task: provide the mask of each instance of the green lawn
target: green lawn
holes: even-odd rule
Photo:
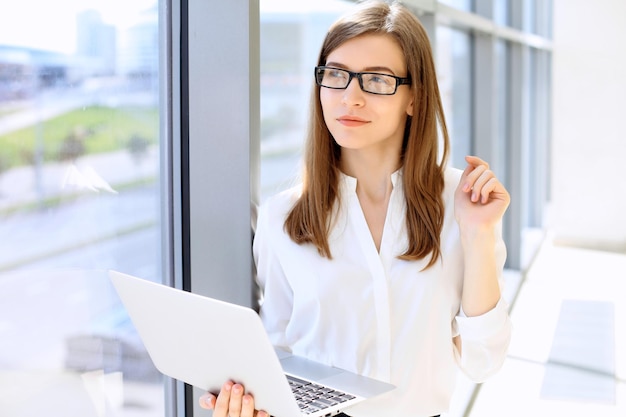
[[[158,139],[158,108],[137,107],[115,108],[92,106],[81,109],[74,110],[36,125],[0,136],[0,170],[16,166],[32,164],[37,143],[42,144],[44,161],[54,161],[62,159],[64,154],[67,159],[68,151],[81,154],[98,153],[127,148],[131,138],[139,138],[148,143],[156,143]]]

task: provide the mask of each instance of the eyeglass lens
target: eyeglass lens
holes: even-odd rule
[[[397,80],[394,76],[376,73],[353,73],[353,76],[359,77],[361,87],[364,91],[376,94],[394,94],[397,87]],[[352,78],[350,72],[345,70],[332,68],[319,68],[317,71],[317,79],[319,85],[329,88],[340,89],[346,89]]]

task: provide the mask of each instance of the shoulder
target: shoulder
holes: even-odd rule
[[[274,195],[261,204],[259,212],[258,221],[260,223],[266,223],[272,225],[279,224],[281,228],[287,215],[298,199],[301,194],[302,187],[298,185]]]
[[[444,170],[444,199],[451,197],[453,198],[456,189],[462,176],[463,171],[459,169],[451,167],[446,167]]]
[[[461,177],[463,173],[463,170],[456,168],[448,166],[444,168],[444,180],[446,184],[446,186],[451,183],[455,185],[456,186],[460,180]]]
[[[301,194],[301,187],[297,186],[274,195],[265,200],[260,206],[254,230],[253,245],[253,249],[256,257],[262,256],[267,257],[268,251],[275,252],[277,251],[282,252],[279,248],[283,248],[292,242],[284,227],[287,216],[298,199]]]

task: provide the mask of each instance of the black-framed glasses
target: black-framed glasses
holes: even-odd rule
[[[354,77],[358,79],[360,87],[364,92],[381,95],[391,95],[395,94],[399,85],[411,85],[411,77],[403,78],[387,74],[372,72],[354,72],[338,68],[322,66],[315,66],[315,78],[318,86],[334,89],[346,89]]]

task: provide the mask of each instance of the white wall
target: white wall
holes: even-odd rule
[[[553,123],[553,172],[552,197],[553,209],[550,225],[558,242],[583,246],[626,251],[626,0],[554,0]]]

